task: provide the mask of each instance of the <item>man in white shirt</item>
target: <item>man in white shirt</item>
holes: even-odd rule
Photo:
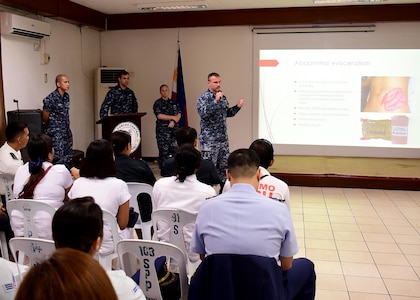
[[[29,131],[28,126],[26,123],[18,121],[9,123],[6,128],[6,138],[7,140],[0,149],[0,177],[4,178],[7,181],[1,180],[0,183],[0,194],[5,195],[6,193],[6,188],[5,183],[7,182],[11,185],[13,182],[14,176],[18,168],[23,165],[22,156],[20,150],[24,148],[27,144],[29,140]]]
[[[7,242],[13,235],[10,225],[10,221],[5,209],[6,199],[10,199],[12,196],[12,186],[15,174],[18,168],[23,165],[22,156],[20,150],[27,146],[29,139],[29,132],[28,125],[23,122],[20,121],[16,122],[12,122],[8,124],[5,131],[6,137],[6,141],[0,149],[0,192],[2,200],[0,203],[0,231],[5,231]]]

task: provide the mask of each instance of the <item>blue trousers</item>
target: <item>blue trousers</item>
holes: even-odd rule
[[[226,182],[226,174],[227,164],[229,153],[229,144],[227,140],[223,142],[215,141],[200,141],[200,148],[202,154],[202,158],[212,161],[218,171],[218,173],[222,183]]]
[[[298,258],[293,260],[292,268],[288,270],[283,272],[283,276],[286,296],[286,299],[291,300],[313,300],[315,297],[315,285],[316,277],[313,262],[305,258]]]

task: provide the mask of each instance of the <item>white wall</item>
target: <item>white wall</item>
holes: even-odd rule
[[[178,34],[180,41],[189,121],[189,125],[199,130],[199,118],[196,108],[196,101],[199,95],[207,89],[207,75],[211,72],[219,72],[222,77],[222,89],[233,106],[241,96],[245,98],[246,104],[236,117],[229,119],[228,126],[231,149],[248,146],[252,138],[251,98],[252,94],[252,33],[248,27],[227,27],[172,29],[109,31],[100,33],[94,30],[47,18],[52,30],[51,37],[42,42],[40,51],[34,51],[34,44],[37,40],[4,35],[1,37],[5,102],[6,111],[17,109],[13,99],[19,99],[19,109],[42,109],[42,99],[55,88],[55,76],[60,73],[66,73],[70,79],[70,118],[74,139],[74,148],[85,151],[87,146],[94,138],[94,123],[98,118],[98,113],[93,111],[93,72],[98,66],[125,67],[131,74],[130,85],[139,100],[139,111],[147,113],[142,122],[142,154],[146,157],[156,157],[158,153],[155,136],[155,118],[152,107],[155,100],[160,97],[158,88],[163,82],[171,86],[176,57]],[[50,54],[51,59],[48,64],[42,64],[43,52]],[[48,75],[48,83],[44,82],[44,73]]]
[[[52,19],[46,19],[51,25],[51,37],[42,41],[40,51],[34,51],[34,45],[38,40],[6,35],[2,35],[1,39],[4,87],[5,107],[6,112],[10,110],[16,110],[16,105],[12,99],[19,100],[19,109],[42,109],[42,99],[55,89],[55,78],[57,74],[63,73],[68,75],[70,80],[70,120],[74,138],[74,148],[84,151],[93,137],[93,71],[100,65],[100,33],[95,30],[80,27]],[[44,52],[49,54],[51,58],[49,64],[42,64]],[[47,74],[48,82],[44,82],[44,75]]]
[[[34,40],[2,35],[1,40],[5,102],[6,111],[17,109],[13,99],[18,99],[21,109],[42,108],[42,99],[55,88],[54,79],[57,74],[65,73],[70,77],[71,87],[69,92],[71,99],[70,116],[75,148],[85,151],[87,146],[94,138],[94,123],[98,118],[98,113],[93,111],[93,73],[99,66],[126,67],[131,73],[130,85],[140,100],[140,111],[148,112],[143,121],[143,157],[156,157],[158,153],[155,138],[155,119],[152,109],[153,102],[159,97],[158,87],[163,83],[171,84],[176,55],[178,35],[180,41],[190,126],[199,129],[199,117],[196,110],[196,99],[207,87],[207,74],[214,71],[219,72],[222,77],[222,88],[232,106],[241,96],[245,97],[246,104],[236,117],[229,119],[228,125],[231,149],[248,146],[252,139],[253,117],[252,111],[253,105],[252,100],[253,90],[252,79],[253,39],[251,29],[245,26],[235,27],[135,30],[101,32],[46,18],[51,23],[52,33],[51,38],[45,41],[44,48],[39,52],[33,50]],[[45,65],[41,64],[41,57],[44,50],[51,55],[51,62]],[[308,170],[303,173],[325,173],[321,167],[317,165],[316,171]],[[385,27],[392,32],[397,31],[396,23]],[[48,82],[44,83],[44,73],[48,74]],[[387,176],[393,176],[392,169]],[[329,169],[326,173],[335,173]]]
[[[66,73],[70,78],[71,86],[70,90],[71,104],[70,112],[71,126],[74,136],[74,148],[84,150],[94,137],[94,123],[98,118],[98,112],[94,112],[93,89],[93,73],[99,66],[124,67],[131,73],[130,87],[134,90],[139,100],[139,111],[147,113],[142,122],[142,154],[146,157],[156,157],[158,153],[155,136],[155,118],[152,108],[154,102],[159,96],[158,88],[163,82],[171,86],[173,71],[177,53],[177,40],[180,40],[189,121],[189,125],[199,130],[199,118],[196,108],[196,99],[207,87],[207,73],[218,72],[222,77],[222,89],[233,106],[241,96],[245,98],[245,105],[237,116],[228,120],[228,127],[231,150],[241,147],[247,147],[253,139],[253,110],[252,95],[256,95],[252,82],[253,74],[253,36],[251,28],[246,26],[230,27],[206,27],[194,28],[105,31],[101,32],[46,18],[47,22],[51,23],[52,33],[51,37],[42,43],[41,51],[34,51],[33,46],[35,40],[17,37],[1,36],[5,103],[6,111],[17,109],[13,99],[19,99],[20,109],[42,108],[42,99],[55,88],[54,79],[57,74]],[[49,53],[51,57],[50,63],[41,65],[43,51]],[[391,33],[394,25],[384,26]],[[44,83],[44,73],[48,74],[48,82]]]
[[[160,97],[159,87],[163,82],[171,86],[176,57],[178,35],[180,40],[185,89],[186,93],[189,126],[194,127],[199,131],[199,118],[196,108],[196,101],[200,94],[207,89],[207,75],[211,72],[217,72],[221,75],[222,83],[222,89],[232,106],[243,96],[246,102],[241,111],[233,118],[229,119],[228,126],[230,145],[231,150],[241,147],[247,147],[252,140],[252,107],[251,103],[252,89],[252,33],[249,27],[212,27],[208,28],[162,29],[138,30],[110,31],[101,33],[101,65],[111,67],[124,67],[131,73],[130,80],[130,85],[139,100],[139,111],[148,113],[142,120],[142,155],[146,157],[156,157],[158,153],[155,136],[155,117],[153,113],[153,102]]]

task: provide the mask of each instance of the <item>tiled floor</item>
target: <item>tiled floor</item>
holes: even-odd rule
[[[301,250],[297,256],[304,256],[314,261],[317,274],[317,300],[361,300],[406,300],[420,299],[420,191],[404,191],[334,188],[290,187],[293,219]]]
[[[420,191],[405,191],[364,189],[300,187],[290,186],[292,215],[301,251],[295,257],[306,257],[314,261],[317,274],[317,291],[316,300],[407,300],[420,299]],[[158,169],[156,164],[150,164],[158,178]]]

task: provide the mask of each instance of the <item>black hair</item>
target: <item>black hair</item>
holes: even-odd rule
[[[87,149],[86,153],[86,157],[82,163],[80,170],[80,176],[85,177],[92,178],[96,177],[100,179],[103,179],[107,177],[116,177],[116,168],[113,153],[113,149],[111,143],[106,140],[102,139],[91,142]]]
[[[190,144],[194,145],[195,141],[197,138],[197,130],[191,127],[180,127],[176,133],[176,141],[178,146],[180,146],[184,144]]]
[[[53,150],[53,143],[51,137],[45,134],[36,134],[31,137],[28,143],[27,147],[28,153],[30,160],[28,164],[29,172],[31,174],[27,182],[24,186],[20,194],[24,194],[41,175],[45,172],[42,166],[44,162],[48,160],[48,156]],[[33,197],[33,193],[32,195],[27,194],[27,198]]]
[[[129,75],[129,72],[125,70],[123,70],[118,73],[118,78],[122,78],[122,76],[127,75]]]
[[[98,237],[103,238],[103,214],[102,210],[92,197],[88,196],[87,197],[77,198],[74,199],[61,206],[56,212],[52,220],[52,233],[56,248],[63,248],[65,247],[74,249],[89,253],[91,247]]]
[[[25,128],[28,128],[28,124],[25,122],[19,121],[9,122],[5,130],[5,132],[6,138],[8,142],[15,142],[18,137],[24,133]]]
[[[46,161],[48,158],[48,154],[52,152],[53,146],[52,138],[49,136],[45,134],[36,134],[31,137],[27,145],[28,155],[31,161],[35,161],[39,159]]]
[[[262,139],[258,139],[253,142],[252,143],[249,148],[250,149],[254,150],[258,155],[260,159],[260,165],[265,168],[268,168],[273,159],[274,155],[274,152],[272,144],[268,140]]]
[[[260,161],[258,155],[255,151],[251,149],[247,149],[243,148],[244,149],[239,149],[234,151],[229,155],[228,160],[228,168],[229,172],[233,178],[246,177],[251,177],[255,174],[259,167]]]
[[[201,155],[199,151],[195,149],[193,145],[189,144],[185,144],[180,147],[175,155],[174,160],[175,169],[177,178],[180,182],[184,182],[187,176],[191,175],[196,173],[200,166],[201,160]]]
[[[131,136],[128,132],[120,130],[116,131],[111,134],[111,141],[114,153],[118,154],[124,151],[127,146],[127,145],[131,143]]]

